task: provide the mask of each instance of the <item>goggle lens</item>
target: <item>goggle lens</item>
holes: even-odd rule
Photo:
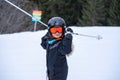
[[[50,29],[50,32],[54,34],[55,33],[57,32],[62,33],[63,29],[62,27],[54,27]]]

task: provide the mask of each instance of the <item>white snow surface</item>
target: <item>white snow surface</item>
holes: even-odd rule
[[[95,38],[87,37],[83,36],[73,35],[73,50],[71,55],[67,56],[67,59],[69,67],[69,71],[67,80],[120,80],[120,28],[118,27],[99,27],[95,26],[97,27],[86,27],[82,28],[78,27],[71,27],[74,31],[76,33],[82,34],[93,35],[95,36],[99,34],[104,38],[100,40],[99,40]],[[9,34],[0,35],[0,80],[46,80],[46,51],[42,48],[40,44],[41,42],[41,37],[48,31],[46,30],[39,30],[41,31],[31,32],[23,32],[19,33]]]

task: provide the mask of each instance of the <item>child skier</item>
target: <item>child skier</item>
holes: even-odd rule
[[[66,24],[64,20],[65,19],[63,19],[60,17],[54,17],[52,18],[48,21],[48,26],[49,28],[47,33],[44,37],[43,35],[41,45],[45,50],[46,48],[47,56],[46,54],[47,61],[46,59],[47,63],[46,61],[47,65],[47,73],[49,80],[66,80],[67,78],[68,70],[68,66],[66,58],[66,56],[68,53],[69,55],[72,50],[71,46],[72,44],[72,35],[69,33],[73,32],[71,28],[69,28],[66,30],[65,31],[66,27]]]

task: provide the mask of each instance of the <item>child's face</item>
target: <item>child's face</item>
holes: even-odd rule
[[[51,27],[50,31],[53,37],[56,38],[60,38],[62,36],[63,28],[60,26],[56,26],[52,28]]]
[[[62,33],[56,32],[57,33],[52,33],[52,36],[55,38],[60,38],[62,35]]]

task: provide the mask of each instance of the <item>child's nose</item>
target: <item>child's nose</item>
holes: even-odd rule
[[[56,33],[57,34],[59,34],[58,30]]]

